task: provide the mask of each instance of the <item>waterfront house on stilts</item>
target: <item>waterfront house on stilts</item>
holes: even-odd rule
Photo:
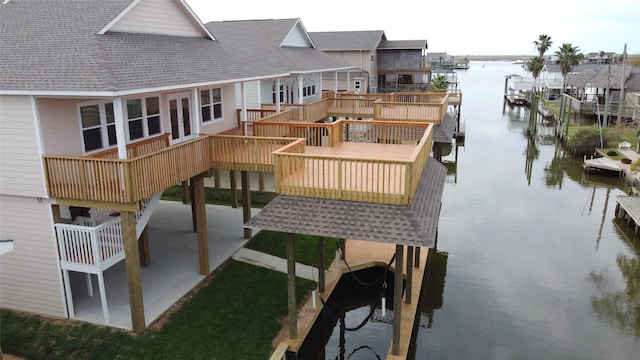
[[[419,251],[434,246],[446,169],[438,162],[441,144],[452,139],[456,121],[448,112],[449,93],[361,94],[322,88],[322,72],[349,72],[354,66],[316,50],[300,19],[202,23],[184,2],[167,0],[58,1],[53,8],[38,0],[10,1],[0,5],[0,60],[4,66],[0,76],[0,168],[0,205],[3,237],[14,239],[14,250],[3,255],[0,265],[0,307],[44,315],[93,322],[141,332],[213,269],[204,193],[204,180],[218,170],[241,171],[245,237],[251,237],[251,229],[269,229],[289,233],[288,248],[292,253],[297,233],[343,238],[343,254],[349,259],[350,244],[362,241],[395,246],[396,305],[404,302],[416,305],[420,281],[412,280],[414,265],[425,263]],[[150,256],[150,247],[157,246],[147,228],[164,190],[177,184],[188,184],[191,192],[191,232],[194,250],[188,260],[159,262]],[[248,172],[275,173],[277,198],[251,220]],[[405,310],[397,309],[391,353],[395,356],[407,350]],[[88,310],[77,303],[92,295],[95,277],[100,295],[99,307]],[[290,338],[297,338],[295,299],[290,297]],[[111,289],[102,276],[118,268],[121,287]],[[110,292],[124,291],[125,306],[108,302]],[[181,264],[193,283],[184,284],[173,272]],[[290,289],[295,285],[295,270],[290,271]],[[157,289],[178,289],[179,294],[161,292]],[[260,109],[251,109],[248,103],[259,102]],[[344,118],[371,118],[369,122]]]

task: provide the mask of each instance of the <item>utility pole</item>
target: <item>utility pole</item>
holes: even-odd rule
[[[625,43],[624,47],[622,63],[622,72],[620,84],[619,101],[618,111],[617,118],[617,125],[620,126],[624,112],[623,110],[625,101],[625,80],[626,78],[625,73],[625,69],[627,54],[627,44]]]

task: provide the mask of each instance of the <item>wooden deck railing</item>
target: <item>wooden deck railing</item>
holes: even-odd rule
[[[170,134],[163,134],[158,136],[133,143],[127,144],[126,148],[127,152],[127,158],[131,158],[141,156],[147,154],[166,148],[170,146],[169,138]],[[118,159],[118,148],[113,148],[89,155],[89,157],[109,159]]]
[[[126,160],[83,157],[44,155],[45,175],[48,191],[52,197],[68,199],[79,199],[93,201],[119,203],[134,203],[165,189],[173,185],[210,169],[209,164],[209,138],[206,136],[134,158]]]
[[[426,122],[440,124],[447,110],[448,103],[445,97],[440,103],[411,103],[389,102],[376,101],[374,104],[374,113],[373,117],[378,121]]]
[[[246,121],[247,125],[252,125],[254,121],[257,121],[264,117],[271,115],[277,111],[274,109],[246,109]],[[236,109],[237,123],[238,127],[243,127],[242,118],[242,109]]]
[[[291,118],[295,120],[307,122],[314,122],[322,120],[327,117],[327,106],[326,99],[325,99],[309,104],[281,104],[281,111],[288,110],[292,113]],[[263,104],[260,106],[264,109],[276,109],[276,104]]]
[[[299,139],[293,138],[258,137],[256,136],[250,137],[219,135],[210,135],[211,143],[211,160],[210,167],[222,170],[273,172],[275,163],[272,153],[277,150],[285,146],[294,142],[299,142]]]
[[[359,157],[349,156],[342,156],[335,153],[326,155],[301,152],[305,143],[303,139],[275,152],[276,169],[276,192],[287,195],[398,204],[409,204],[413,197],[423,170],[431,150],[432,124],[416,124],[415,128],[391,122],[387,123],[356,121],[341,121],[334,124],[348,129],[343,131],[345,142],[367,142],[349,135],[357,131],[364,133],[370,132],[375,139],[388,139],[382,143],[406,144],[414,149],[406,160],[401,160],[377,158],[373,155]],[[358,128],[358,126],[372,126],[372,128]],[[416,137],[420,138],[416,145]],[[407,127],[411,129],[401,129]]]

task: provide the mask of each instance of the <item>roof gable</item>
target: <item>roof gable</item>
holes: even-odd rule
[[[300,21],[298,20],[295,24],[291,30],[287,35],[281,45],[281,46],[296,47],[302,47],[315,48],[315,47],[309,35],[304,27]]]
[[[166,0],[134,0],[108,24],[98,32],[101,34],[112,32],[137,33],[176,36],[195,37],[204,37],[216,40],[213,36],[183,0],[176,1]]]

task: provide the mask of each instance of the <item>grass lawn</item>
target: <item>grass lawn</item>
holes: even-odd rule
[[[244,247],[283,258],[286,258],[286,234],[277,232],[265,231],[261,231],[252,238]],[[317,237],[305,235],[296,235],[295,239],[296,249],[296,261],[309,265],[317,267],[318,263],[317,241]],[[337,243],[335,238],[327,238],[325,242],[325,268],[328,268],[331,263],[335,258],[337,247]]]
[[[223,268],[215,271],[207,280],[213,280],[191,296],[187,296],[181,307],[170,315],[162,327],[156,330],[148,330],[142,334],[135,334],[121,330],[71,321],[51,319],[3,310],[1,312],[1,347],[3,352],[33,359],[227,359],[268,359],[273,349],[271,343],[282,326],[280,321],[287,313],[287,275],[240,262],[231,261]],[[296,279],[298,304],[315,284],[310,281]]]
[[[209,204],[231,206],[231,189],[219,188],[205,187],[205,202]],[[277,195],[273,192],[254,191],[250,191],[251,201],[251,206],[254,208],[261,208],[265,206]],[[162,196],[162,200],[177,201],[182,202],[182,191],[181,186],[177,185],[165,190]],[[241,191],[237,190],[238,201],[241,202]]]

